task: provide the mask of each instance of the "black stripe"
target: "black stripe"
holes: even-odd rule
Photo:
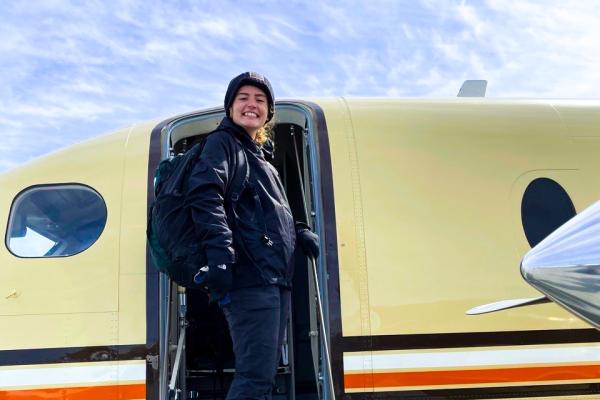
[[[330,348],[332,367],[332,375],[337,399],[343,391],[343,354],[341,344],[342,330],[339,282],[339,269],[336,222],[331,155],[326,120],[322,109],[317,104],[310,102],[295,102],[302,104],[310,109],[315,128],[316,144],[321,187],[320,186],[324,236],[321,240],[322,246],[321,254],[325,254],[328,278],[327,284],[329,325],[330,333]]]
[[[90,347],[49,348],[37,349],[11,350],[0,351],[0,366],[17,365],[31,365],[57,363],[91,362],[104,361],[130,360],[145,359],[152,349],[142,343],[138,345],[94,346]]]
[[[404,349],[423,349],[495,346],[507,346],[551,344],[583,343],[600,342],[600,331],[593,329],[573,329],[569,330],[508,331],[496,332],[443,333],[439,334],[386,335],[374,336],[370,337],[372,344],[370,348],[365,336],[342,337],[342,352],[374,351]]]
[[[147,276],[146,283],[146,342],[153,350],[151,355],[154,357],[159,357],[160,348],[159,343],[160,337],[160,326],[159,311],[160,307],[159,288],[160,279],[158,270],[153,266],[149,248],[147,243],[146,248],[146,272]],[[154,174],[156,169],[162,158],[161,139],[161,132],[164,127],[177,118],[171,118],[160,123],[152,130],[150,138],[149,151],[147,185],[147,216],[151,204],[154,200]],[[151,363],[147,363],[146,374],[146,400],[159,400],[160,396],[159,390],[160,372],[160,358],[154,361],[159,368],[155,368]]]
[[[147,276],[146,287],[146,340],[147,344],[158,345],[159,337],[159,274],[156,268],[152,264],[152,260],[150,254],[148,244],[146,247],[146,272]],[[154,173],[161,160],[161,130],[171,120],[166,120],[157,125],[151,132],[149,150],[147,185],[147,216],[151,204],[154,200]]]
[[[587,395],[600,393],[600,384],[593,384],[577,384],[569,385],[565,384],[557,385],[524,386],[512,387],[486,388],[454,389],[402,391],[375,392],[373,393],[349,393],[344,395],[341,399],[348,400],[359,400],[370,399],[385,400],[389,399],[420,400],[460,400],[483,399],[499,399],[503,398],[526,397],[530,398],[541,397],[568,396]]]

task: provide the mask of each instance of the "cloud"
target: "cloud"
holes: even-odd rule
[[[262,1],[257,3],[138,0],[94,1],[44,0],[35,6],[15,0],[8,0],[0,10],[0,86],[0,133],[3,139],[0,149],[0,170],[51,150],[130,123],[221,104],[228,81],[242,71],[257,70],[269,76],[279,97],[352,95],[357,96],[455,96],[463,79],[489,79],[488,95],[502,97],[596,97],[600,81],[600,41],[599,2],[500,0],[465,1],[449,0],[394,1],[390,0],[326,2],[293,1],[289,2]]]

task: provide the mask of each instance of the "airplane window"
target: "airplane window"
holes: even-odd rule
[[[99,237],[105,226],[107,218],[107,210],[103,198],[95,191],[87,186],[72,184],[48,185],[30,187],[19,194],[13,202],[7,231],[6,244],[9,250],[15,255],[21,257],[54,257],[75,255],[89,248]]]
[[[554,180],[547,178],[539,178],[532,181],[527,187],[523,196],[521,207],[521,214],[524,231],[529,244],[533,247],[543,240],[551,233],[570,219],[576,215],[576,210],[567,192]]]

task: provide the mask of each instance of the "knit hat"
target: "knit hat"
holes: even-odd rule
[[[231,80],[227,89],[224,100],[224,105],[227,117],[231,116],[229,110],[239,89],[245,85],[252,85],[262,90],[266,95],[268,99],[268,114],[266,122],[268,122],[272,119],[274,112],[274,97],[273,90],[270,83],[266,77],[256,72],[244,72]]]

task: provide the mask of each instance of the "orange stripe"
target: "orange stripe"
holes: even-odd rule
[[[494,369],[445,371],[401,372],[393,372],[366,374],[345,374],[344,379],[345,388],[351,389],[389,387],[424,386],[497,383],[520,382],[581,380],[600,379],[600,365],[586,365],[584,366],[564,366]]]
[[[131,385],[121,385],[105,386],[83,387],[20,390],[0,391],[0,400],[16,400],[33,399],[46,400],[50,399],[73,400],[121,400],[146,399],[146,384],[133,384]]]

